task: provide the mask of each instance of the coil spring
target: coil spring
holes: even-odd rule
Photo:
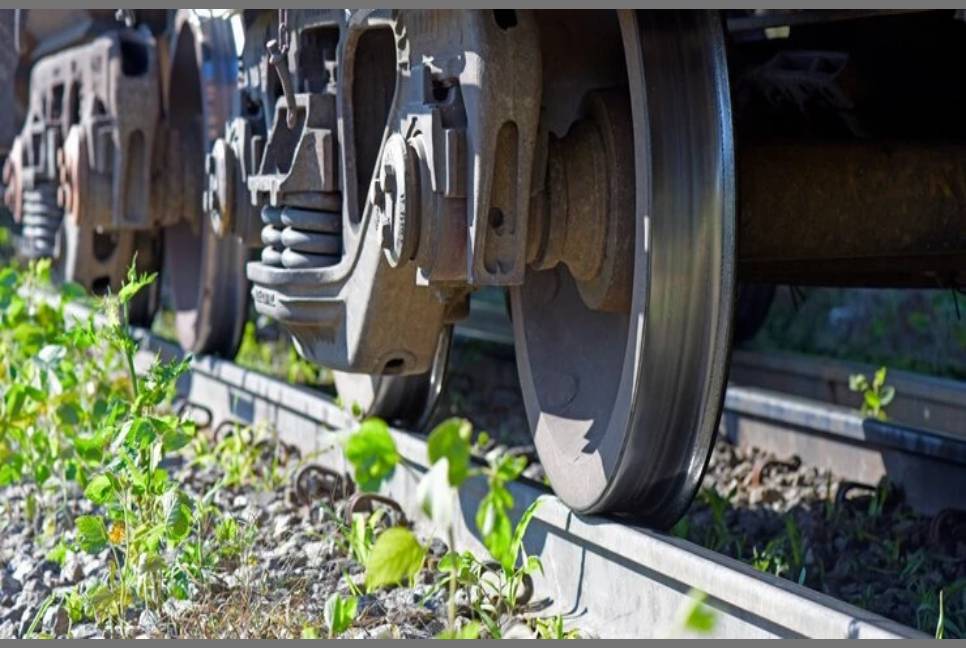
[[[44,185],[32,189],[23,191],[21,249],[21,253],[29,258],[53,257],[56,235],[63,219],[63,210],[57,205],[55,185]]]
[[[265,206],[261,214],[264,225],[261,235],[264,246],[261,257],[262,262],[266,265],[291,269],[304,269],[331,266],[338,263],[342,254],[342,216],[336,212],[312,210],[287,206],[281,207]]]

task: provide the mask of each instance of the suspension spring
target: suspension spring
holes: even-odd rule
[[[23,192],[22,203],[22,230],[21,253],[28,258],[53,257],[57,232],[63,219],[63,211],[57,204],[56,185],[45,183]]]
[[[261,233],[263,246],[261,261],[266,265],[291,269],[306,269],[330,266],[338,263],[343,252],[342,229],[342,216],[339,212],[313,210],[288,206],[278,207],[265,206],[261,214],[264,225]]]

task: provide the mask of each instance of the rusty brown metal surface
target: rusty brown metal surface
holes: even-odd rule
[[[966,143],[827,141],[751,143],[739,147],[739,275],[742,280],[781,283],[842,285],[945,286],[966,284],[966,148]]]

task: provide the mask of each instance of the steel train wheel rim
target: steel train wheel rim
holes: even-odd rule
[[[234,356],[240,343],[247,312],[249,286],[245,276],[248,249],[235,237],[218,238],[211,229],[210,221],[201,211],[201,185],[199,181],[197,198],[188,208],[197,211],[190,220],[184,220],[164,230],[164,274],[175,315],[175,324],[179,343],[183,348],[198,353],[212,353],[228,357]],[[204,155],[223,130],[224,124],[235,112],[236,57],[229,22],[224,20],[204,20],[182,9],[176,19],[170,96],[172,121],[175,128],[194,129],[199,147],[185,162],[197,167],[195,178],[203,178]]]
[[[402,376],[387,376],[339,372],[333,372],[336,387],[343,406],[350,411],[357,407],[366,416],[373,416],[420,430],[426,426],[434,411],[443,388],[452,340],[452,326],[447,326],[440,336],[430,373]]]
[[[511,290],[514,333],[521,386],[537,451],[558,495],[578,512],[626,512],[654,526],[669,526],[684,512],[699,485],[715,434],[726,378],[734,284],[734,166],[727,78],[722,33],[716,15],[709,12],[621,12],[620,20],[629,77],[634,127],[636,191],[634,284],[630,314],[594,312],[585,307],[568,272],[561,266],[542,272],[528,271],[524,285]]]

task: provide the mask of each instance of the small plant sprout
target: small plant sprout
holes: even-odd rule
[[[871,384],[864,374],[852,374],[849,379],[849,389],[862,395],[863,399],[861,410],[862,415],[886,421],[887,417],[885,409],[893,400],[895,396],[895,387],[886,384],[887,368],[881,367],[875,372]]]
[[[686,601],[682,603],[676,616],[676,621],[669,633],[669,638],[678,638],[688,634],[704,636],[712,635],[717,624],[717,615],[714,610],[708,607],[705,602],[707,597],[706,593],[696,590],[691,590]]]
[[[350,627],[356,616],[358,601],[356,597],[343,598],[337,593],[333,593],[326,601],[324,609],[324,619],[328,632],[328,638],[332,639],[342,634]]]
[[[563,617],[560,613],[553,617],[547,618],[534,618],[534,630],[538,639],[557,640],[570,640],[580,638],[579,632],[574,629],[565,629]]]

